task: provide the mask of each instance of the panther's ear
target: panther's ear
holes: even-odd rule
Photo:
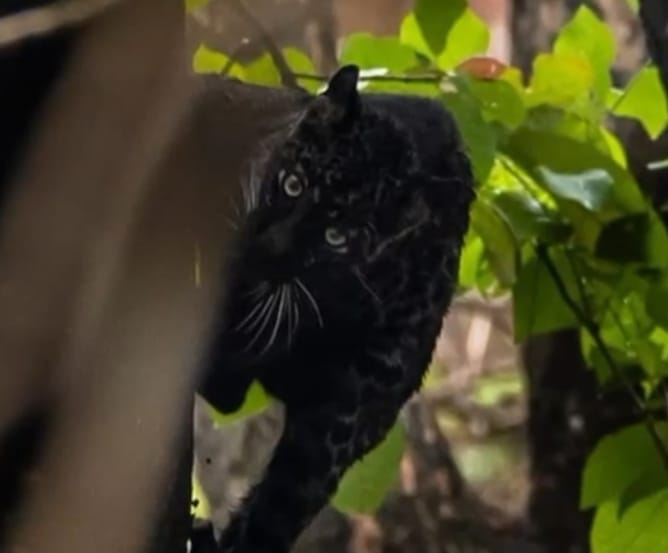
[[[359,68],[354,65],[346,65],[338,70],[330,79],[324,95],[329,98],[334,105],[340,110],[344,117],[352,115],[356,112],[359,106],[359,94],[357,90],[357,86],[359,74]]]

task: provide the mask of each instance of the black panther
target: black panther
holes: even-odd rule
[[[419,388],[455,288],[461,244],[468,225],[468,211],[474,196],[471,168],[450,114],[436,100],[402,95],[358,93],[358,68],[346,65],[332,77],[324,94],[309,97],[289,130],[244,190],[246,213],[241,222],[237,250],[230,261],[227,297],[206,363],[206,374],[199,391],[208,402],[225,413],[238,408],[254,378],[285,406],[285,427],[262,479],[252,489],[212,550],[230,553],[286,553],[303,530],[334,493],[344,472],[384,438],[407,399]]]

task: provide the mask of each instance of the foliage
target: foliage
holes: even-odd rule
[[[624,147],[607,125],[611,116],[637,119],[653,138],[661,134],[668,121],[668,108],[656,67],[643,67],[621,91],[612,86],[611,70],[616,48],[610,29],[588,7],[581,7],[556,37],[552,50],[536,56],[530,76],[485,56],[490,33],[463,0],[417,0],[413,11],[406,16],[394,36],[377,37],[364,33],[343,38],[340,50],[340,63],[356,63],[365,71],[362,86],[370,91],[430,96],[444,104],[454,116],[472,160],[478,193],[462,257],[460,278],[461,288],[476,288],[486,295],[513,293],[517,340],[563,328],[579,328],[583,354],[603,386],[622,386],[632,393],[640,412],[666,408],[658,401],[668,369],[668,234],[656,210],[644,196],[627,165]],[[668,551],[663,525],[668,518],[668,479],[666,425],[657,425],[648,414],[644,422],[604,439],[591,456],[585,472],[582,508],[597,507],[592,536],[593,553]],[[276,85],[281,79],[269,54],[244,66],[202,45],[195,56],[195,69],[200,72],[224,72],[255,83]],[[390,480],[361,477],[360,469],[349,474],[333,504],[349,509],[371,510],[382,496],[368,486],[387,486]],[[310,90],[317,90],[323,79],[304,77],[315,72],[307,55],[293,50],[282,51],[289,66]],[[396,449],[384,446],[367,457],[366,466],[397,466]]]

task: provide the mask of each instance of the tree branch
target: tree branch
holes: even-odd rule
[[[283,54],[274,41],[270,33],[265,27],[246,7],[241,0],[228,0],[237,12],[242,16],[258,35],[260,39],[265,46],[275,65],[278,70],[283,86],[294,89],[301,89],[293,72],[290,68]]]

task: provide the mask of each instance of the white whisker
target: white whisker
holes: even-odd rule
[[[276,294],[272,292],[265,301],[263,308],[259,314],[254,319],[251,323],[247,325],[247,329],[250,331],[260,323],[264,318],[267,312],[271,310],[271,306],[276,298]]]
[[[287,309],[286,307],[287,317],[287,342],[288,348],[290,348],[293,334],[294,330],[293,323],[293,304],[292,287],[292,283],[286,284]]]
[[[279,299],[278,308],[276,311],[275,322],[272,331],[268,340],[266,344],[262,350],[261,349],[260,355],[266,352],[274,343],[280,327],[283,317],[283,312],[285,304],[286,295],[285,291],[286,289],[284,284],[280,289],[279,294]]]
[[[258,301],[248,314],[244,318],[244,319],[237,324],[234,328],[235,331],[241,330],[254,316],[261,308],[266,302],[266,301]]]
[[[261,336],[272,317],[271,316],[279,297],[275,292],[271,296],[271,301],[267,304],[270,306],[268,310],[265,311],[263,310],[265,314],[264,314],[262,322],[257,331],[249,342],[244,349],[245,352],[249,351]]]
[[[309,301],[316,315],[320,327],[324,328],[322,316],[319,308],[317,303],[315,299],[309,290],[302,281],[296,277],[295,282],[299,287]]]

